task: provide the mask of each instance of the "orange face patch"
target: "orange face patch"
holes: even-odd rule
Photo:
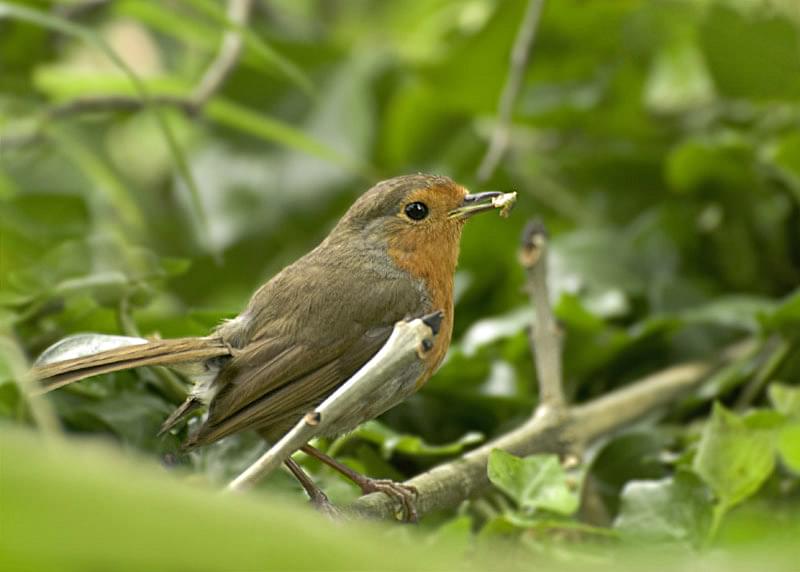
[[[419,201],[428,207],[428,214],[423,220],[415,221],[408,219],[401,209],[388,234],[388,253],[397,267],[423,282],[431,300],[431,310],[442,310],[444,314],[443,324],[432,349],[425,358],[429,366],[419,384],[424,383],[444,358],[451,338],[453,323],[453,278],[457,261],[464,220],[449,218],[448,213],[462,204],[467,191],[459,185],[451,184],[418,189],[408,194],[403,206]]]

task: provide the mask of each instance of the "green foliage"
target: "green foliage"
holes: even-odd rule
[[[614,525],[615,529],[624,537],[637,541],[677,542],[692,545],[705,538],[711,524],[712,513],[707,489],[693,473],[679,470],[674,476],[657,481],[629,481],[622,494],[622,506]]]
[[[571,515],[577,510],[579,502],[577,491],[571,486],[557,456],[553,455],[535,455],[521,459],[496,448],[490,455],[488,467],[488,475],[491,482],[501,490],[510,495],[520,509],[530,512],[540,509],[563,515]]]
[[[370,568],[383,558],[394,568],[411,568],[421,559],[435,567],[445,566],[447,545],[440,544],[437,551],[408,542],[390,542],[385,532],[372,526],[355,523],[349,531],[320,521],[311,510],[294,506],[276,495],[262,495],[246,498],[220,494],[206,486],[184,480],[141,458],[122,458],[119,453],[97,443],[86,442],[71,444],[48,443],[18,430],[0,435],[4,466],[0,474],[0,489],[16,493],[3,496],[3,520],[8,519],[0,543],[0,564],[5,569],[45,569],[78,570],[88,568],[184,570],[188,567],[207,570],[260,569],[304,570]],[[312,528],[319,529],[312,536],[307,533]],[[120,537],[132,540],[120,543]]]
[[[544,556],[573,563],[596,562],[597,547],[658,544],[729,549],[786,529],[800,497],[800,179],[800,12],[793,0],[547,1],[513,112],[507,152],[490,180],[478,186],[475,173],[487,146],[525,0],[323,2],[284,0],[253,4],[240,60],[219,90],[195,113],[149,101],[192,94],[232,24],[221,1],[188,0],[160,3],[135,0],[95,3],[30,0],[0,3],[0,410],[6,496],[25,520],[10,528],[20,561],[46,568],[69,552],[82,569],[93,550],[99,567],[158,567],[148,555],[166,553],[161,566],[258,567],[274,552],[285,556],[311,528],[320,550],[341,541],[329,567],[368,567],[384,537],[356,545],[293,507],[271,508],[302,497],[286,475],[273,475],[247,503],[187,491],[157,468],[133,479],[120,473],[116,452],[103,451],[69,462],[72,446],[51,458],[15,427],[56,420],[68,438],[102,435],[128,458],[160,460],[191,480],[223,483],[263,451],[256,435],[239,435],[188,455],[178,448],[188,428],[158,439],[157,426],[186,393],[185,381],[159,368],[105,375],[61,390],[33,409],[18,388],[30,363],[46,346],[71,333],[93,331],[170,337],[200,335],[237,313],[260,283],[318,243],[359,193],[380,178],[416,171],[446,173],[473,190],[518,190],[519,202],[510,219],[475,218],[465,228],[458,274],[455,329],[450,355],[424,390],[374,422],[321,447],[374,476],[403,479],[457,456],[526,420],[538,399],[528,339],[531,311],[516,253],[519,234],[529,217],[544,218],[550,231],[549,277],[554,309],[563,332],[565,389],[571,403],[585,403],[677,363],[696,359],[720,364],[706,384],[636,427],[589,446],[580,467],[566,471],[551,454],[520,459],[495,451],[489,471],[497,489],[452,512],[426,516],[418,531],[423,543],[452,542],[465,551],[502,542],[525,563]],[[298,458],[335,501],[349,502],[357,491],[314,460]],[[139,97],[142,107],[65,114],[63,105],[110,96]],[[131,518],[130,542],[101,523]],[[753,351],[729,359],[731,344],[752,341]],[[273,513],[292,525],[262,528]],[[205,533],[215,535],[216,556],[200,541]],[[63,543],[55,532],[74,514]],[[403,549],[393,562],[414,564]]]
[[[710,421],[706,426],[698,446],[698,450],[694,459],[693,468],[709,485],[714,492],[720,504],[727,509],[737,504],[757,491],[774,469],[774,426],[778,416],[769,413],[755,414],[741,419],[716,404]]]

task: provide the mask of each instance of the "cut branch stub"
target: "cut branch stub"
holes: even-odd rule
[[[561,334],[551,307],[547,279],[547,255],[548,233],[542,221],[534,219],[526,225],[522,237],[519,259],[527,274],[526,284],[534,309],[530,341],[532,354],[535,358],[539,389],[539,403],[536,414],[560,412],[565,408],[562,374],[561,351]]]
[[[536,219],[528,222],[523,231],[520,251],[518,256],[520,263],[525,269],[529,269],[538,263],[549,237],[546,228],[541,220]]]

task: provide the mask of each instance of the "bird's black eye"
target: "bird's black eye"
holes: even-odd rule
[[[405,206],[404,212],[410,219],[418,221],[424,219],[428,214],[428,207],[424,203],[420,202],[414,202]]]

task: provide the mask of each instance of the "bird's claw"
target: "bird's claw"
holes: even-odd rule
[[[418,497],[418,490],[413,486],[395,482],[389,479],[380,479],[366,478],[359,484],[364,495],[376,492],[380,492],[399,502],[402,508],[403,515],[401,521],[408,523],[416,523],[418,520],[418,513],[416,507],[416,501]]]

